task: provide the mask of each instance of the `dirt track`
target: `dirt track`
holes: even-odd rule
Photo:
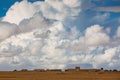
[[[100,73],[101,72],[87,71],[75,71],[61,72],[53,71],[49,72],[48,70],[48,72],[34,71],[16,71],[14,72],[0,72],[0,80],[120,80],[120,72],[114,72],[110,71],[112,72],[109,71]]]

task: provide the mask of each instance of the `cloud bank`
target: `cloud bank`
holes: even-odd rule
[[[111,7],[99,7],[94,10],[100,11],[111,12],[116,12],[116,13],[120,12],[120,6],[115,6]]]
[[[45,0],[45,2],[41,2],[39,1],[32,3],[31,3],[26,0],[24,0],[20,2],[16,2],[8,11],[6,15],[0,23],[0,41],[1,39],[0,46],[0,70],[10,70],[28,68],[26,69],[45,68],[51,68],[51,69],[55,68],[59,68],[63,69],[68,67],[72,65],[72,66],[81,65],[87,65],[86,68],[99,68],[103,67],[107,69],[120,69],[119,61],[120,61],[120,52],[119,31],[120,33],[119,27],[116,33],[115,38],[110,37],[109,35],[110,29],[106,29],[98,24],[93,25],[88,27],[83,33],[78,30],[77,27],[74,26],[68,30],[69,26],[65,26],[66,21],[67,22],[76,20],[76,19],[79,14],[81,10],[80,5],[81,7],[81,1],[79,0]],[[72,22],[71,25],[73,25]]]

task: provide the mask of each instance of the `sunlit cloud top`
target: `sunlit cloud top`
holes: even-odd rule
[[[58,68],[63,69],[76,66],[81,66],[81,68],[100,68],[102,67],[106,69],[118,69],[120,70],[120,39],[120,13],[119,6],[120,8],[119,0],[114,0],[116,1],[110,0],[103,1],[99,0],[44,0],[46,1],[40,0],[16,0],[9,2],[9,0],[3,0],[5,1],[0,1],[0,8],[2,11],[0,14],[1,18],[0,19],[0,70],[28,69],[42,68],[46,69],[47,68],[53,69],[54,68]],[[6,3],[7,4],[9,5],[5,7]]]

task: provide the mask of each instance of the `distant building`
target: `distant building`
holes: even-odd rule
[[[75,71],[80,71],[80,67],[75,67]]]
[[[117,69],[114,69],[113,72],[117,72]]]
[[[49,71],[60,72],[63,70],[59,69],[52,69]]]
[[[65,72],[71,71],[75,71],[75,69],[66,69]]]
[[[80,71],[80,67],[75,67],[75,69],[67,69],[64,71]]]
[[[45,70],[43,69],[34,69],[34,71],[45,72]]]
[[[25,71],[29,71],[27,69],[24,69],[20,70],[24,72]]]
[[[62,72],[62,70],[60,69],[48,69],[45,71],[50,72]]]
[[[18,70],[15,70],[17,69],[13,70],[15,72]]]

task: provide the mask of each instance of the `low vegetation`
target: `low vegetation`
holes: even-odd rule
[[[30,70],[32,71],[25,69],[20,70],[8,71],[1,71],[0,74],[0,80],[120,80],[120,71],[115,70],[111,70],[110,72],[110,70],[98,69],[80,69],[80,67],[76,67],[75,69],[67,69],[63,71],[59,69],[55,69],[49,70],[51,69],[43,70],[45,69],[40,69]]]

